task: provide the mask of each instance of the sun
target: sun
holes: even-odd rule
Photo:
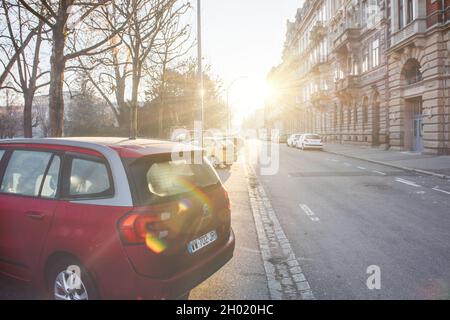
[[[248,78],[242,80],[235,84],[232,91],[229,94],[229,104],[233,114],[233,118],[236,120],[240,120],[254,113],[259,109],[264,108],[265,102],[273,97],[274,93],[273,87],[267,83],[265,79]]]

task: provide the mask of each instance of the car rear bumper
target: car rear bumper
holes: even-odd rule
[[[323,145],[312,145],[306,144],[305,143],[304,148],[309,149],[323,149]]]
[[[218,250],[213,254],[194,266],[175,275],[168,279],[151,279],[141,276],[134,282],[138,286],[136,296],[131,299],[175,299],[182,296],[194,288],[207,279],[227,263],[233,256],[235,245],[235,239],[234,232],[231,230],[228,241]]]

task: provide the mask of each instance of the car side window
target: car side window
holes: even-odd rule
[[[77,158],[73,158],[71,162],[72,163],[71,167],[70,176],[69,196],[79,198],[107,196],[112,194],[112,186],[109,173],[107,167],[103,162]]]
[[[12,154],[5,171],[2,183],[1,182],[0,192],[14,194],[29,196],[38,196],[41,189],[42,181],[47,169],[49,162],[52,157],[52,153],[46,152],[19,150],[15,150]]]

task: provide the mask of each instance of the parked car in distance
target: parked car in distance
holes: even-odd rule
[[[62,139],[21,139],[0,141],[0,273],[30,283],[38,289],[46,292],[50,298],[68,300],[107,299],[169,299],[186,298],[190,290],[212,275],[232,258],[235,244],[234,235],[230,223],[230,207],[228,195],[215,171],[207,160],[198,164],[172,157],[175,143],[139,139],[133,140],[118,138],[66,138]],[[202,155],[202,150],[185,144],[183,151],[177,148],[176,155]]]
[[[287,146],[290,147],[296,147],[296,141],[300,138],[301,134],[299,133],[294,134],[290,135],[286,142]]]
[[[275,136],[272,138],[272,142],[283,144],[287,143],[288,136],[285,134],[282,134]]]
[[[302,150],[309,149],[318,149],[322,150],[323,148],[322,137],[321,139],[320,135],[314,134],[303,134],[296,142],[296,147],[302,149]]]
[[[237,160],[238,154],[238,150],[232,140],[228,139],[220,138],[213,138],[205,137],[203,140],[203,147],[205,151],[205,156],[210,162],[214,168],[220,168],[224,167],[228,168],[232,166]],[[198,147],[198,142],[194,140],[190,143]]]

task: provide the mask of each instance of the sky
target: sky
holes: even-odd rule
[[[224,101],[229,91],[229,100],[237,126],[244,117],[252,114],[255,110],[264,106],[264,98],[268,95],[268,90],[265,84],[267,75],[272,67],[280,63],[286,32],[287,19],[293,20],[297,10],[302,4],[304,0],[202,0],[202,35],[204,64],[209,65],[214,76],[218,76],[222,80],[224,91]],[[196,7],[197,0],[191,0],[194,8],[187,19],[192,26],[193,39],[196,39]],[[228,92],[229,84],[238,79]],[[196,57],[196,47],[192,54]],[[47,57],[42,61],[47,61]]]
[[[302,4],[303,0],[202,0],[202,35],[204,63],[210,65],[213,73],[221,78],[224,84],[225,97],[227,88],[235,79],[240,78],[229,90],[230,103],[235,119],[238,122],[264,105],[264,99],[268,92],[265,82],[267,75],[271,68],[281,62],[281,57],[286,31],[287,19],[293,20],[297,10]],[[196,17],[194,14],[191,19],[191,24],[196,25]],[[197,1],[192,1],[195,5]]]

